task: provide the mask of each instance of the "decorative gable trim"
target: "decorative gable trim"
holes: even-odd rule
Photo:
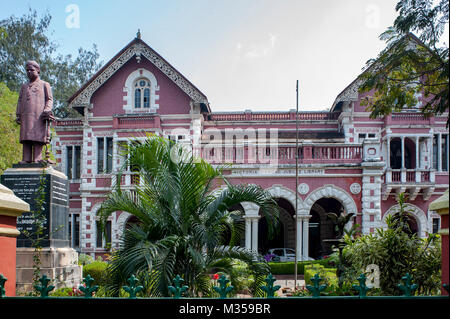
[[[102,69],[82,88],[69,99],[69,107],[91,107],[91,98],[95,91],[101,86],[128,61],[135,55],[139,63],[142,55],[146,58],[167,76],[185,93],[196,103],[203,103],[208,104],[207,98],[193,85],[173,67],[153,50],[139,39],[135,39],[129,46],[125,48],[121,54],[119,54],[117,58],[114,58]]]

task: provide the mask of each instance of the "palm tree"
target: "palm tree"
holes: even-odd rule
[[[203,160],[185,156],[177,144],[157,136],[148,136],[144,144],[133,141],[124,154],[128,159],[116,178],[117,182],[97,213],[102,225],[112,213],[118,211],[127,212],[136,217],[139,222],[125,229],[120,246],[113,254],[108,270],[111,280],[108,291],[117,295],[121,286],[131,274],[139,276],[148,294],[154,296],[168,296],[168,287],[176,275],[182,276],[185,284],[189,286],[191,296],[210,294],[209,274],[215,271],[229,271],[234,259],[246,262],[255,276],[260,279],[269,272],[268,265],[255,253],[229,243],[225,245],[225,238],[230,235],[234,243],[242,228],[241,211],[231,209],[241,202],[252,202],[260,206],[260,213],[269,220],[270,234],[275,230],[278,219],[278,207],[273,198],[258,185],[231,185],[222,175],[222,168],[215,168]],[[122,172],[125,166],[138,168],[141,181],[133,190],[124,190],[120,184]],[[212,187],[219,180],[227,186],[219,191],[211,193]],[[185,157],[182,161],[178,160],[180,155]]]

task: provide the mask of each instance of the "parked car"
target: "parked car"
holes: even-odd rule
[[[281,261],[279,262],[295,261],[295,250],[291,248],[273,248],[268,250],[268,255],[273,255],[271,262],[272,261]],[[301,256],[297,256],[297,261],[301,261]],[[307,260],[314,260],[314,259],[310,257],[309,256]]]

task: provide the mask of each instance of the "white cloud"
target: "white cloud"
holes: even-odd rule
[[[276,34],[269,33],[262,43],[259,43],[255,41],[244,47],[239,41],[236,46],[238,53],[242,55],[244,58],[251,59],[259,58],[264,57],[270,54],[274,48],[277,38]]]

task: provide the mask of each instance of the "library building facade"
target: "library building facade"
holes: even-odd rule
[[[66,174],[70,182],[70,234],[71,246],[80,253],[101,256],[118,247],[121,235],[127,224],[136,222],[136,218],[125,212],[117,212],[108,219],[105,233],[99,232],[96,213],[108,194],[123,163],[122,150],[132,140],[145,140],[148,134],[155,134],[175,141],[181,147],[190,148],[195,155],[200,156],[213,165],[230,164],[223,173],[232,184],[257,184],[273,195],[280,209],[279,231],[275,237],[267,238],[267,222],[260,216],[258,206],[245,202],[240,204],[245,224],[241,245],[264,254],[271,248],[297,248],[302,260],[321,258],[332,251],[326,239],[334,239],[334,226],[326,213],[353,213],[354,217],[346,227],[358,224],[363,234],[370,234],[380,227],[386,227],[386,217],[398,210],[397,195],[404,192],[407,196],[407,208],[411,215],[410,228],[422,238],[440,229],[440,216],[427,208],[431,202],[441,196],[449,186],[449,134],[446,126],[447,114],[426,118],[416,108],[373,119],[361,104],[362,94],[358,92],[358,80],[353,81],[336,98],[329,111],[312,111],[280,110],[268,112],[253,112],[249,109],[238,112],[213,112],[206,96],[168,62],[137,36],[121,50],[69,99],[70,106],[83,116],[57,120],[53,125],[52,147],[57,161],[56,168]],[[140,181],[136,172],[127,169],[122,176],[121,184],[127,189],[133,189]],[[295,167],[298,153],[298,173]],[[218,184],[214,191],[223,187]]]

